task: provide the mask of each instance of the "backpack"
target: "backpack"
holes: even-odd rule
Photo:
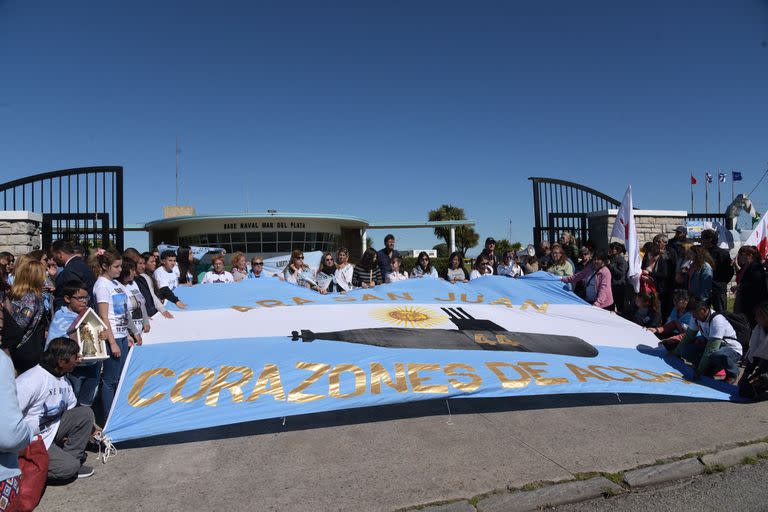
[[[726,319],[732,327],[736,333],[737,340],[742,347],[745,354],[748,349],[752,329],[747,317],[741,313],[736,313],[723,312],[715,314],[715,316],[720,315]]]

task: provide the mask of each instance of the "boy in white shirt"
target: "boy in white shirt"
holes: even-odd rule
[[[24,420],[32,427],[38,428],[48,452],[49,457],[48,478],[54,480],[66,480],[74,477],[83,478],[93,475],[93,468],[81,464],[86,459],[85,448],[94,430],[94,416],[91,408],[83,406],[76,407],[76,398],[70,384],[65,376],[73,370],[79,361],[79,344],[70,338],[60,337],[51,341],[42,356],[41,363],[20,375],[16,380],[17,394],[20,408],[24,416]]]
[[[158,296],[161,300],[169,300],[182,310],[187,306],[172,292],[179,286],[179,277],[180,273],[176,261],[176,252],[168,250],[162,252],[161,257],[161,265],[154,271],[153,275],[159,291]]]

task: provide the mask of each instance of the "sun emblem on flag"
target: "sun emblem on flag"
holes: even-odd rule
[[[439,324],[445,321],[442,315],[422,306],[394,306],[394,307],[375,308],[370,314],[375,318],[379,320],[399,327],[416,328],[429,328]]]

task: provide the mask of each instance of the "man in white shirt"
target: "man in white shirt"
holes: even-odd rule
[[[73,371],[79,360],[79,344],[70,338],[61,337],[52,340],[43,354],[40,364],[21,374],[16,380],[18,402],[26,423],[39,430],[49,454],[48,478],[52,480],[67,480],[74,477],[83,478],[93,475],[93,468],[81,464],[86,458],[85,449],[94,429],[94,416],[91,408],[83,406],[76,407],[76,397],[65,375]]]
[[[742,354],[742,348],[735,330],[725,316],[714,312],[709,301],[693,301],[690,307],[693,319],[681,342],[675,350],[674,354],[686,360],[695,367],[693,380],[697,380],[702,375],[713,375],[721,370],[725,370],[726,374],[725,381],[730,384],[735,383],[739,373],[738,363]]]
[[[518,277],[522,276],[522,270],[519,264],[515,260],[515,255],[513,251],[508,251],[504,253],[502,261],[497,267],[497,274],[501,276],[514,277]]]
[[[202,280],[202,284],[213,283],[230,283],[234,282],[234,278],[232,274],[226,271],[224,265],[224,259],[222,255],[218,254],[212,257],[212,261],[213,269],[207,272]]]

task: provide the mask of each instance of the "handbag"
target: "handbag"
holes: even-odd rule
[[[22,474],[21,483],[16,505],[17,512],[28,512],[34,510],[39,503],[46,486],[49,462],[49,456],[44,442],[42,436],[38,435],[19,455],[19,464]]]

